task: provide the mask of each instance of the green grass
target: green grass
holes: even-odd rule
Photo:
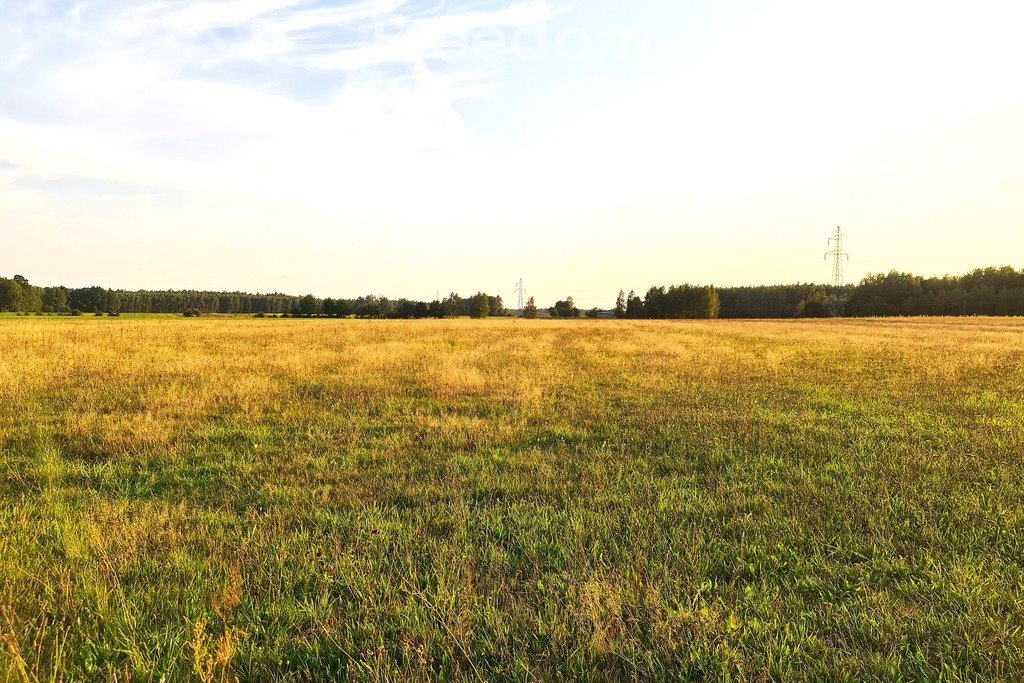
[[[0,680],[817,680],[1020,680],[1024,673],[1024,326],[1016,320],[643,323],[496,320],[432,322],[136,319],[3,319],[0,339]]]

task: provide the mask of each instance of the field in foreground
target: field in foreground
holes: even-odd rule
[[[322,680],[347,676],[361,680],[740,679],[1018,679],[1024,675],[1024,321],[1012,320],[658,323],[654,322],[8,319],[0,328],[0,680]]]

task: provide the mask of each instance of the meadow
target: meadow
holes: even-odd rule
[[[255,680],[1019,680],[1024,678],[1024,321],[1017,319],[655,322],[487,320],[422,321],[88,318],[0,319],[0,681]]]

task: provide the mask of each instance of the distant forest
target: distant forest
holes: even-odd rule
[[[720,288],[685,285],[650,288],[642,298],[634,292],[620,293],[611,310],[590,310],[586,316],[635,319],[704,318],[759,318],[915,316],[1024,316],[1024,271],[1004,267],[978,269],[962,276],[924,277],[898,272],[866,276],[859,284],[840,288],[810,284]],[[0,312],[72,314],[136,313],[285,315],[303,317],[420,318],[482,317],[520,314],[534,318],[538,312],[532,298],[523,312],[506,309],[501,297],[481,293],[465,298],[453,293],[443,299],[427,302],[371,295],[350,299],[236,292],[111,290],[96,286],[81,288],[35,286],[19,275],[0,279]],[[552,317],[580,317],[570,297],[548,310]]]
[[[170,313],[286,315],[300,317],[416,318],[505,315],[506,310],[501,298],[480,293],[466,299],[452,293],[441,301],[424,302],[370,295],[351,299],[318,298],[312,295],[298,296],[277,293],[261,294],[183,290],[153,291],[110,290],[97,286],[81,288],[32,286],[24,277],[16,275],[11,279],[0,278],[0,311],[59,313]]]
[[[816,285],[800,285],[727,288],[718,290],[721,300],[720,318],[762,318],[825,317],[835,314],[853,317],[930,316],[1024,316],[1024,271],[1008,267],[976,269],[963,276],[924,277],[895,271],[867,276],[859,284],[838,288]]]

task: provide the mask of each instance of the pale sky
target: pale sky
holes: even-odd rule
[[[261,291],[353,297],[367,292],[431,300],[436,292],[496,292],[511,301],[519,277],[542,306],[571,294],[582,307],[611,306],[618,291],[684,282],[726,285],[830,280],[826,239],[842,224],[847,240],[849,280],[892,268],[926,274],[960,273],[981,265],[1024,265],[1024,4],[1016,0],[863,0],[856,2],[744,0],[312,0],[0,0],[0,275],[23,274],[36,284]]]

